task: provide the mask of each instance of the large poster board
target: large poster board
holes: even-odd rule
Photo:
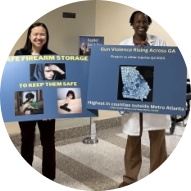
[[[14,121],[18,121],[37,120],[51,118],[64,118],[87,117],[98,116],[97,111],[86,109],[87,87],[88,80],[89,60],[89,56],[75,56],[45,55],[40,56],[16,56],[8,57],[8,59],[3,72],[1,84],[1,107],[3,118],[5,122]]]
[[[151,113],[162,114],[185,115],[186,91],[186,78],[187,74],[186,70],[186,66],[179,50],[177,47],[146,47],[142,48],[133,46],[123,46],[119,45],[115,46],[104,45],[102,46],[92,46],[92,53],[90,62],[91,62],[89,73],[88,93],[87,102],[87,108],[91,109],[112,110],[116,110]]]

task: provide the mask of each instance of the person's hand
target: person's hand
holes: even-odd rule
[[[55,65],[50,65],[49,68],[50,70],[58,72],[61,74],[62,74],[66,73],[57,66]]]
[[[142,47],[146,46],[150,46],[150,44],[146,41],[142,41],[144,42],[141,42],[140,46]]]
[[[150,46],[150,44],[146,41],[140,41],[142,42],[138,41],[140,42],[134,42],[136,46],[140,46],[142,48],[145,46]]]
[[[35,108],[33,107],[29,104],[28,108],[33,109]]]
[[[30,103],[31,101],[32,103],[33,99],[28,100],[23,106],[23,109],[29,108],[33,109],[35,108],[31,106]]]
[[[72,98],[68,96],[66,99],[67,100],[71,100]]]
[[[30,106],[29,102],[25,103],[23,106],[23,110],[28,109],[26,108],[30,108]]]

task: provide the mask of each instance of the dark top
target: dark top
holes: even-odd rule
[[[14,55],[15,56],[27,55],[31,55],[31,52],[30,54],[26,51],[23,49],[19,49],[21,50],[17,50]],[[48,49],[46,50],[45,50],[39,54],[44,55],[48,54],[47,55],[55,54],[53,55],[57,54],[52,51]]]

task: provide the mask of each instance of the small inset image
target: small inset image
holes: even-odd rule
[[[81,92],[80,88],[58,88],[57,91],[57,97],[58,113],[61,114],[71,114],[82,113],[82,107]]]
[[[103,45],[104,43],[104,37],[102,36],[79,36],[79,55],[91,55],[91,49],[92,45]]]
[[[15,92],[15,115],[29,115],[38,114],[42,114],[44,113],[43,108],[43,97],[42,90],[37,90],[35,91],[21,91]]]
[[[153,87],[154,71],[154,67],[152,66],[121,66],[123,65],[119,66],[119,73],[118,88],[118,92],[117,99],[120,100],[126,100],[139,101],[152,102],[153,96]]]
[[[82,42],[79,50],[79,55],[90,55],[91,53],[91,49],[88,47],[86,42]]]
[[[61,80],[66,79],[66,77],[65,64],[61,64],[48,63],[44,64],[30,64],[30,80],[33,81],[51,80]]]

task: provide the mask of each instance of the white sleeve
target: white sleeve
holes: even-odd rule
[[[125,42],[125,40],[119,43],[121,44],[118,45],[126,45]]]

